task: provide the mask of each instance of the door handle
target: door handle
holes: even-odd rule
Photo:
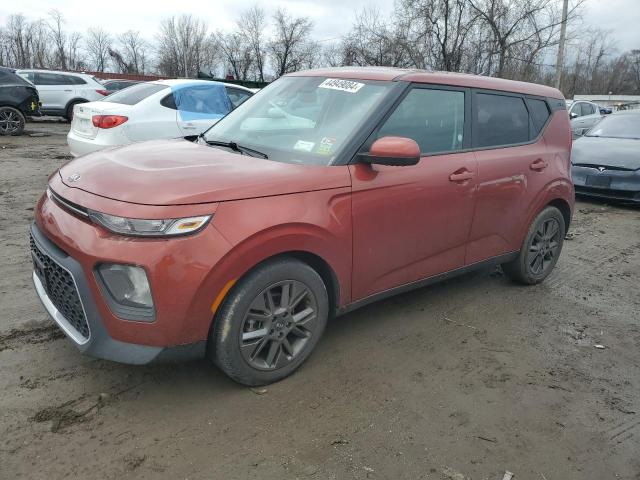
[[[72,90],[70,89],[66,89],[63,91],[68,92],[72,92]]]
[[[530,164],[530,169],[536,171],[541,171],[545,169],[548,165],[543,159],[536,159],[535,161]]]
[[[449,180],[453,182],[460,183],[465,182],[473,178],[474,174],[470,171],[464,167],[460,169],[449,175]]]

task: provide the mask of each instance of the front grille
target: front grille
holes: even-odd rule
[[[35,256],[42,267],[44,278],[41,279],[44,288],[52,304],[56,307],[69,323],[85,339],[89,339],[89,328],[74,280],[70,273],[62,267],[43,251],[39,247],[31,235],[30,240],[30,248],[33,255]]]

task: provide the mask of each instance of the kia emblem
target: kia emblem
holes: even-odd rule
[[[81,176],[79,173],[74,173],[69,176],[68,177],[68,181],[72,183],[76,182],[80,180]]]

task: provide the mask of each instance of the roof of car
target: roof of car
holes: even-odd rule
[[[538,84],[470,74],[449,72],[433,72],[415,69],[404,69],[389,67],[338,67],[301,71],[292,73],[287,76],[323,76],[358,80],[405,81],[410,82],[436,84],[505,91],[560,99],[564,99],[563,93],[554,88]]]
[[[201,84],[211,84],[213,81],[208,80],[194,79],[165,79],[161,80],[155,80],[150,83],[164,84],[162,85],[173,86],[192,84],[194,85]],[[214,82],[212,83],[221,83],[228,87],[235,87],[246,91],[251,93],[255,93],[250,89],[240,85],[223,82]]]
[[[37,72],[57,74],[83,76],[87,76],[92,77],[93,75],[89,73],[83,72],[57,71],[59,70],[36,69],[24,68],[26,69],[18,69],[17,72]]]

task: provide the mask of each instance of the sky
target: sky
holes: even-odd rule
[[[348,31],[353,21],[355,12],[366,6],[375,6],[383,12],[391,12],[395,0],[200,0],[190,0],[179,5],[169,1],[129,0],[110,0],[106,2],[93,2],[85,0],[21,0],[17,2],[0,1],[0,25],[4,24],[8,15],[14,13],[22,13],[31,18],[44,17],[51,8],[58,8],[66,18],[68,29],[82,32],[93,26],[100,26],[113,33],[120,33],[129,30],[140,30],[147,39],[153,40],[161,18],[184,13],[191,13],[205,20],[212,31],[232,29],[240,13],[256,3],[271,12],[280,5],[296,16],[309,16],[314,23],[314,39],[322,41],[333,41]],[[583,18],[584,23],[611,31],[612,37],[620,51],[640,48],[640,0],[586,0]]]

